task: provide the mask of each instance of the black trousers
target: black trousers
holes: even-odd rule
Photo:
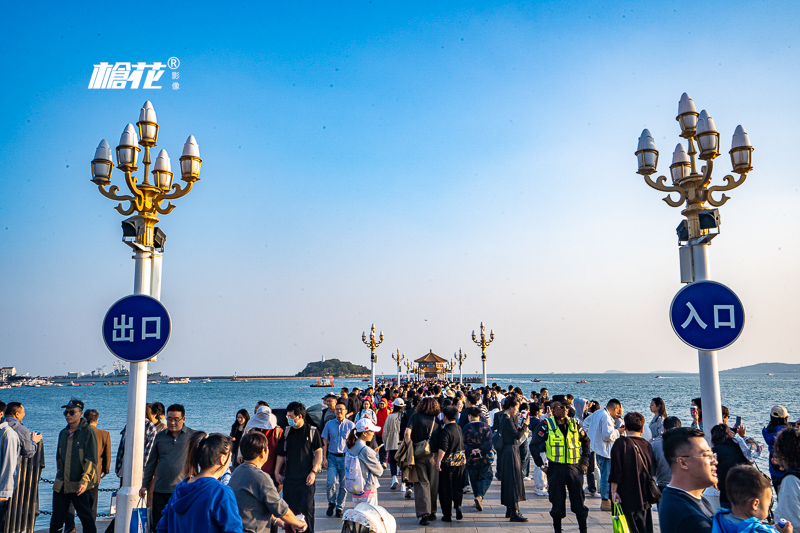
[[[285,478],[283,488],[283,498],[295,515],[302,513],[307,524],[309,533],[314,533],[314,524],[315,504],[314,500],[315,490],[315,483],[309,486],[305,484],[306,477],[299,480],[289,478]]]
[[[640,511],[634,512],[628,512],[624,513],[628,523],[630,533],[653,533],[653,525],[651,508],[647,508]]]
[[[155,529],[162,516],[164,508],[165,508],[171,497],[172,493],[153,492],[153,496],[150,521],[151,521],[149,525],[151,531],[155,531]]]
[[[465,473],[465,465],[453,467],[442,465],[439,474],[438,495],[443,517],[451,517],[452,509],[451,507],[460,508],[462,504]]]
[[[75,493],[64,493],[63,488],[58,492],[53,492],[52,514],[50,524],[50,533],[57,533],[61,531],[71,503],[72,504],[80,520],[85,533],[96,533],[96,529],[95,520],[93,512],[93,497],[94,491],[87,491],[79,496]]]
[[[589,464],[587,470],[586,476],[587,480],[587,487],[589,492],[593,493],[597,492],[597,485],[595,475],[595,469],[596,465],[595,452],[591,452],[589,455]]]
[[[550,461],[547,467],[547,472],[549,500],[552,506],[550,513],[551,517],[560,520],[566,516],[566,506],[567,492],[569,492],[570,508],[579,520],[579,526],[581,517],[584,521],[588,515],[588,509],[584,503],[583,480],[583,471],[580,465],[557,463]]]

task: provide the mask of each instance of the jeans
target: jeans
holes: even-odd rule
[[[326,487],[327,491],[327,500],[329,504],[335,504],[338,509],[342,509],[346,494],[345,487],[345,476],[344,457],[338,457],[334,456],[329,453],[327,458],[328,462]]]
[[[475,466],[468,465],[467,468],[468,477],[475,497],[484,497],[490,486],[492,481],[492,468],[491,464],[485,463],[481,463]]]
[[[523,477],[529,477],[530,475],[531,456],[527,440],[519,445],[521,465],[521,473]]]
[[[610,485],[609,480],[611,463],[610,459],[597,454],[595,456],[600,472],[600,491],[602,499],[610,499]]]
[[[389,460],[390,472],[392,476],[396,476],[398,473],[398,468],[395,457],[397,450],[389,450],[388,453]]]

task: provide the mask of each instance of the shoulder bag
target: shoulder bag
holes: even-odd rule
[[[657,484],[650,472],[646,468],[642,454],[638,446],[632,440],[632,443],[637,453],[637,455],[642,464],[642,466],[645,471],[648,480],[646,484],[647,492],[647,501],[652,505],[658,504],[661,498],[661,490],[659,489]]]
[[[430,438],[434,430],[436,422],[435,416],[432,421],[431,426],[430,432],[426,440],[414,443],[414,455],[415,459],[422,459],[426,458],[431,455],[430,442]]]

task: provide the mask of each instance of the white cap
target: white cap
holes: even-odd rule
[[[355,430],[357,433],[361,433],[365,431],[380,431],[381,427],[375,425],[370,419],[365,417],[359,420],[355,425]]]
[[[404,407],[405,405],[405,403],[403,399],[401,398],[396,398],[393,402],[393,406],[396,407]]]

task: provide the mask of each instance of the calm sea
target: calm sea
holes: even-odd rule
[[[148,401],[160,401],[166,406],[178,402],[186,407],[187,426],[199,430],[228,433],[238,410],[244,408],[251,412],[258,400],[266,400],[274,407],[285,407],[288,402],[298,400],[309,406],[321,402],[321,396],[333,389],[311,388],[314,379],[295,380],[235,382],[225,381],[171,385],[148,385]],[[498,374],[488,380],[505,387],[512,384],[528,391],[547,387],[551,394],[570,393],[577,397],[597,400],[603,404],[614,396],[622,402],[626,412],[634,410],[641,412],[650,420],[649,404],[652,397],[663,397],[670,415],[678,416],[686,424],[690,423],[689,408],[691,398],[699,396],[699,380],[697,374],[674,374],[664,378],[657,378],[652,374],[565,374],[545,375],[523,374],[514,375]],[[127,386],[94,385],[79,387],[16,388],[2,391],[0,397],[4,402],[19,401],[26,407],[25,426],[43,434],[46,450],[46,467],[42,476],[52,480],[55,475],[55,449],[58,433],[65,426],[61,407],[73,396],[83,400],[87,408],[96,408],[100,413],[99,427],[110,431],[112,438],[112,461],[111,474],[101,481],[101,488],[117,488],[120,482],[113,473],[119,434],[126,420]],[[748,428],[748,433],[764,445],[760,430],[768,423],[770,408],[776,404],[784,405],[790,413],[790,420],[800,419],[800,400],[795,392],[800,389],[800,374],[778,374],[771,376],[760,374],[720,374],[722,403],[730,409],[732,418],[741,416]],[[41,483],[40,488],[41,510],[50,510],[52,485]],[[110,493],[100,493],[98,513],[108,513]],[[335,391],[344,386],[364,386],[360,379],[337,380]],[[50,517],[41,516],[36,527],[47,527]],[[758,463],[766,471],[766,452]],[[543,379],[540,383],[532,383],[533,378]],[[576,384],[584,378],[590,383]]]

